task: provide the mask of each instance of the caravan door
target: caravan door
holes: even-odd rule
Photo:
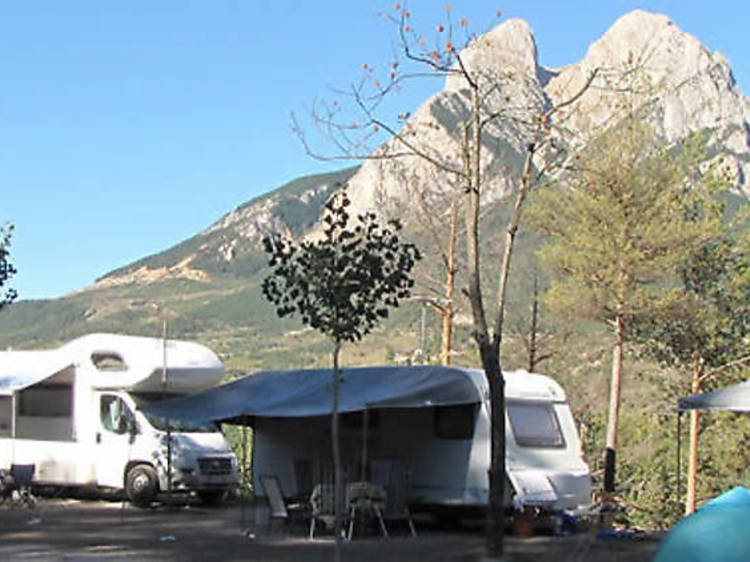
[[[133,412],[124,400],[116,394],[108,393],[99,393],[98,398],[98,406],[99,416],[96,434],[95,458],[97,485],[121,489],[124,485],[124,471],[130,456],[132,437],[130,430],[134,421]]]

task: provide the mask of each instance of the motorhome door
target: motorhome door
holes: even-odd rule
[[[101,393],[98,397],[98,407],[99,417],[96,435],[95,456],[97,483],[101,486],[120,488],[124,487],[124,470],[129,459],[133,436],[131,432],[134,422],[133,412],[121,397],[115,394]]]

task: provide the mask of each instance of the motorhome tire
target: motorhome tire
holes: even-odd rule
[[[196,493],[204,505],[216,506],[222,503],[226,496],[226,490],[201,490]]]
[[[153,467],[145,464],[140,464],[133,467],[128,471],[126,479],[126,493],[129,500],[135,505],[139,507],[148,507],[156,498],[158,490],[158,480],[156,472]]]

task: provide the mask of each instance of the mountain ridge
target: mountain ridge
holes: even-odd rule
[[[154,332],[156,308],[169,309],[175,329],[186,335],[199,335],[207,330],[279,333],[286,324],[275,321],[272,308],[263,301],[259,285],[268,262],[259,245],[262,235],[275,230],[298,238],[315,230],[325,200],[343,184],[347,184],[353,212],[372,210],[404,219],[411,236],[419,236],[419,224],[409,225],[416,194],[423,190],[440,198],[455,186],[433,172],[416,156],[398,161],[370,159],[358,166],[297,178],[241,204],[198,233],[169,248],[106,273],[94,283],[60,299],[16,303],[0,317],[0,344],[28,345],[96,330]],[[593,67],[621,67],[633,60],[644,64],[649,78],[664,88],[650,117],[665,137],[675,141],[692,132],[704,132],[709,139],[709,157],[723,157],[737,188],[747,192],[750,167],[750,101],[738,88],[726,58],[705,48],[695,37],[679,29],[667,16],[636,11],[620,17],[588,50],[583,60],[553,70],[539,66],[536,42],[529,26],[522,20],[509,20],[469,44],[461,54],[469,68],[478,65],[527,77],[518,84],[510,84],[508,93],[539,106],[561,100],[578,89]],[[458,82],[448,78],[443,89],[426,100],[405,123],[425,136],[419,141],[448,156],[455,153],[455,135],[466,110],[466,98]],[[483,202],[492,209],[512,189],[524,159],[523,132],[506,123],[489,130],[488,143],[482,148],[488,179]],[[584,137],[614,119],[609,92],[594,88],[583,95],[577,108],[558,117],[573,136]],[[424,267],[434,267],[438,257],[428,254]],[[493,228],[501,229],[499,220],[489,220]],[[376,150],[388,151],[390,140]],[[65,325],[56,331],[55,321]]]
[[[695,37],[677,27],[667,15],[636,10],[619,17],[609,29],[589,47],[583,59],[554,70],[539,67],[536,41],[527,21],[512,18],[472,41],[460,54],[467,70],[492,68],[511,71],[528,78],[516,80],[503,99],[512,94],[538,106],[562,101],[578,91],[593,68],[622,70],[637,64],[646,81],[660,92],[649,119],[667,140],[674,143],[694,132],[707,132],[709,151],[724,157],[723,165],[739,190],[748,191],[747,176],[750,172],[750,101],[738,88],[725,57],[706,48]],[[304,176],[243,203],[203,231],[169,249],[105,274],[95,285],[157,281],[169,276],[200,281],[215,273],[246,274],[263,267],[256,258],[262,234],[275,231],[298,238],[314,229],[324,201],[339,185],[347,183],[353,213],[376,210],[387,215],[400,215],[417,193],[431,193],[440,198],[453,187],[446,177],[429,169],[431,165],[417,155],[397,159],[368,159],[360,166],[329,173]],[[443,89],[426,100],[409,119],[404,128],[419,131],[421,145],[441,154],[446,161],[457,160],[456,115],[465,115],[467,111],[460,78],[449,74]],[[490,145],[482,147],[486,176],[485,203],[498,200],[511,191],[523,161],[525,146],[523,132],[505,123],[489,131]],[[557,117],[571,138],[583,138],[616,119],[616,85],[612,83],[612,91],[594,87],[585,92],[574,109]],[[376,151],[386,152],[398,141],[390,139]]]

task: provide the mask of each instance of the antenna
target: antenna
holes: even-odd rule
[[[172,495],[172,449],[171,426],[171,422],[168,417],[166,420],[167,444],[167,491],[170,503],[171,505]],[[162,375],[163,396],[166,396],[168,385],[167,356],[167,319],[165,315],[163,318],[162,343],[163,358]]]

